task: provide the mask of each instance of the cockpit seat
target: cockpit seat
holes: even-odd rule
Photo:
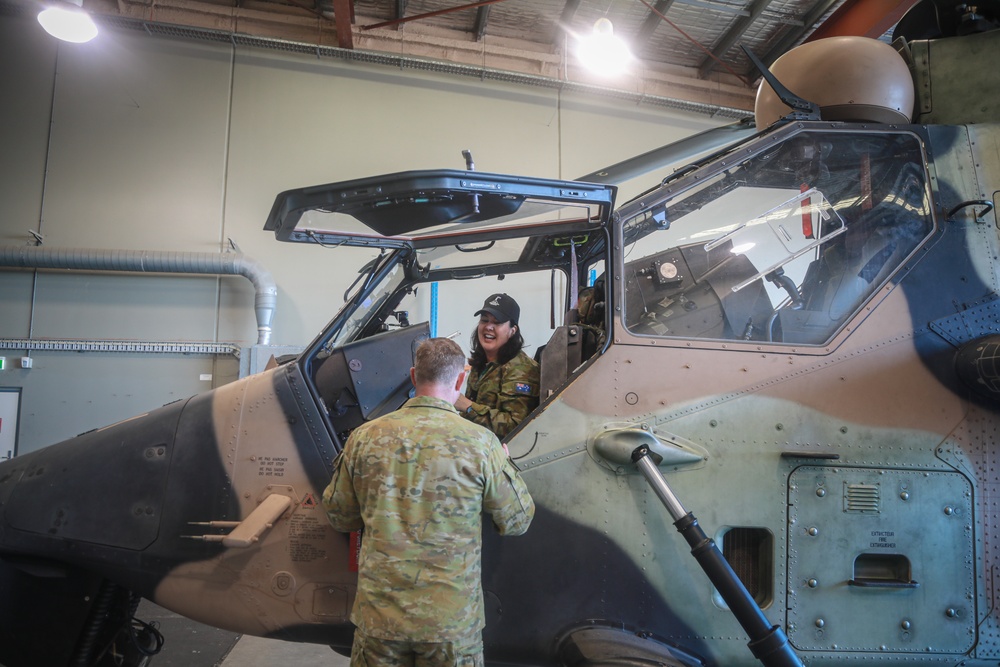
[[[565,320],[566,324],[556,328],[546,345],[541,346],[536,354],[536,359],[540,365],[540,396],[542,401],[557,390],[576,369],[603,347],[606,337],[604,326],[604,285],[603,278],[599,278],[595,285],[581,289],[578,299],[578,306],[567,313]]]
[[[577,368],[594,354],[599,348],[600,333],[595,327],[579,323],[573,323],[557,327],[546,345],[541,349],[540,360],[540,396],[543,400],[556,391]]]
[[[883,203],[872,209],[865,217],[850,225],[846,234],[824,246],[821,256],[811,264],[802,282],[801,290],[805,303],[801,310],[781,310],[780,315],[783,342],[820,344],[826,341],[886,279],[919,243],[925,233],[921,219],[911,214],[902,206]]]
[[[593,286],[586,287],[580,290],[576,309],[578,322],[603,329],[605,320],[604,315],[605,302],[604,297],[604,280],[603,276],[597,280]]]

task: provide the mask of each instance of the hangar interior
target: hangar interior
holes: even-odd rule
[[[472,151],[478,170],[571,179],[702,130],[731,122],[739,111],[719,106],[686,111],[578,91],[565,91],[321,58],[311,55],[110,28],[89,44],[59,43],[43,32],[31,14],[6,14],[0,20],[6,149],[0,157],[5,214],[0,229],[6,261],[0,272],[0,334],[5,362],[0,378],[17,430],[7,420],[4,456],[27,452],[225,383],[239,376],[242,362],[301,349],[339,309],[345,289],[373,252],[281,244],[261,228],[275,196],[282,190],[410,169],[464,168],[463,149]],[[549,286],[513,286],[483,279],[441,302],[439,331],[467,344],[475,311],[489,293],[507,289],[521,302],[527,343],[541,345],[549,338]],[[254,284],[240,275],[184,272],[174,254],[225,256],[238,252],[253,260],[276,285],[269,339],[258,337]],[[74,254],[94,270],[24,267],[22,248]],[[165,268],[116,269],[114,250],[167,256]],[[641,182],[623,184],[619,200],[650,185]]]
[[[883,36],[914,0],[868,6],[844,0],[806,2],[636,1],[350,2],[151,2],[85,3],[100,28],[99,38],[84,44],[60,43],[41,30],[33,3],[10,0],[0,4],[0,89],[6,102],[0,109],[6,140],[0,163],[6,214],[0,222],[0,420],[0,458],[24,453],[228,382],[262,366],[272,354],[292,353],[304,347],[339,309],[346,288],[373,253],[357,248],[332,249],[279,243],[261,227],[276,195],[283,190],[412,169],[464,168],[463,150],[470,150],[478,170],[569,180],[751,113],[757,76],[738,44],[750,46],[767,64],[802,39],[847,33]],[[467,343],[478,304],[493,291],[510,291],[528,314],[521,326],[529,347],[543,345],[551,333],[550,287],[482,279],[443,299],[435,314],[439,333]],[[625,73],[609,78],[586,73],[578,64],[570,42],[605,18],[632,42],[635,59]],[[619,184],[618,203],[655,184],[655,175]]]
[[[733,67],[726,72],[674,41],[654,39],[649,16],[667,13],[673,2],[544,2],[517,17],[471,10],[464,24],[451,16],[425,30],[369,27],[395,20],[382,2],[335,2],[328,8],[317,2],[314,25],[296,17],[298,3],[239,3],[227,13],[214,3],[95,3],[101,38],[85,45],[59,43],[44,33],[23,5],[0,5],[0,116],[7,138],[0,159],[1,187],[7,208],[0,231],[0,458],[10,458],[165,405],[260,370],[269,358],[301,351],[337,312],[365,264],[378,254],[372,249],[279,243],[263,225],[277,194],[287,190],[406,170],[465,167],[464,149],[473,153],[477,170],[568,180],[751,114],[755,88],[745,58],[731,52],[742,38],[771,61],[850,2],[676,2],[715,54]],[[502,290],[519,300],[529,354],[546,342],[561,319],[550,320],[552,288],[549,282],[510,276],[467,279],[432,305],[424,294],[408,315],[412,322],[432,320],[438,335],[454,335],[466,350],[483,297]],[[571,66],[556,37],[530,20],[543,12],[586,27],[607,3],[606,14],[647,42],[642,69],[614,82],[595,80]],[[912,2],[901,2],[873,19],[866,32],[881,36]],[[619,183],[618,203],[657,184],[661,173]],[[412,2],[410,15],[444,9],[446,2]],[[343,36],[344,7],[351,7],[353,28]],[[549,36],[548,51],[528,25]],[[441,58],[441,66],[423,66],[431,56]],[[554,288],[562,296],[570,287],[562,280]],[[710,9],[728,17],[713,24]],[[304,34],[318,33],[312,50]]]
[[[86,2],[100,28],[100,38],[85,44],[60,43],[40,30],[33,4],[15,1],[0,5],[2,118],[6,140],[0,163],[6,214],[0,223],[0,356],[5,357],[0,377],[0,457],[27,452],[233,380],[266,362],[272,353],[291,353],[305,346],[339,308],[344,290],[368,258],[364,250],[305,248],[278,243],[261,228],[273,199],[282,190],[411,169],[464,167],[462,150],[470,150],[482,171],[569,179],[750,114],[757,76],[737,44],[748,45],[769,63],[802,38],[848,31],[881,36],[914,1],[859,8],[842,0],[807,2],[488,2],[465,5],[437,2],[336,2],[309,7],[302,3]],[[522,324],[528,345],[543,345],[551,333],[549,287],[469,283],[465,294],[449,295],[438,313],[441,332],[467,342],[476,305],[488,294],[508,288],[531,316]],[[590,76],[576,64],[569,42],[604,17],[633,42],[637,58],[627,72],[612,79]],[[620,184],[619,203],[656,182],[648,178]],[[260,275],[231,266],[237,254]],[[47,257],[28,261],[24,247]]]

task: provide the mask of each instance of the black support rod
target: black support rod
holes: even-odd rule
[[[803,663],[791,648],[781,627],[770,623],[722,554],[712,539],[708,538],[693,515],[685,510],[667,484],[652,458],[648,446],[642,445],[633,451],[632,458],[674,520],[674,525],[687,541],[694,556],[750,638],[748,645],[754,656],[766,667],[803,667]]]

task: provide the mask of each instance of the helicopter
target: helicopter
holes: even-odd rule
[[[553,334],[539,351],[542,404],[503,440],[535,499],[536,517],[526,536],[502,540],[484,530],[485,656],[491,664],[546,665],[833,665],[862,660],[869,664],[995,665],[1000,653],[998,494],[1000,243],[993,199],[1000,186],[1000,85],[985,56],[1000,51],[995,8],[923,2],[899,23],[895,45],[839,37],[806,44],[778,59],[758,93],[756,128],[725,129],[656,155],[665,160],[722,139],[722,145],[667,175],[659,185],[620,205],[613,180],[635,167],[630,161],[574,181],[492,174],[468,168],[412,171],[280,192],[263,227],[281,242],[374,249],[336,316],[300,355],[274,360],[264,372],[0,464],[0,665],[145,665],[161,641],[156,629],[132,617],[142,597],[197,621],[245,634],[326,645],[349,653],[353,629],[349,620],[357,579],[357,536],[333,532],[319,502],[339,450],[353,429],[398,407],[407,397],[414,346],[438,333],[439,311],[473,280],[515,295],[542,281],[553,294]],[[850,53],[871,66],[853,80]]]

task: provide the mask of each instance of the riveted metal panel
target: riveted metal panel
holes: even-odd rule
[[[975,595],[972,487],[968,479],[959,473],[814,466],[802,466],[789,477],[789,638],[796,649],[922,653],[966,653],[975,643]]]

